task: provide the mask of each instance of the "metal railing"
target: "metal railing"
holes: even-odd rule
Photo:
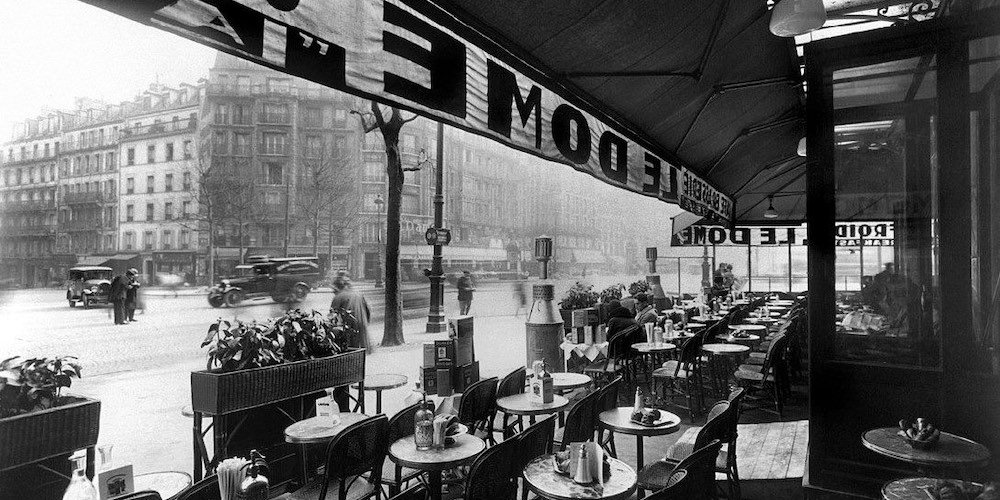
[[[7,201],[0,204],[0,211],[7,212],[20,212],[33,211],[54,210],[56,207],[54,200],[36,200],[32,201]]]
[[[67,204],[107,203],[114,202],[118,199],[115,194],[98,191],[90,191],[86,192],[66,193],[63,197],[63,202]]]

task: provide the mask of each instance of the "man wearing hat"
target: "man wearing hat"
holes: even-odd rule
[[[134,268],[130,268],[126,273],[126,289],[124,305],[125,313],[124,322],[135,322],[134,315],[136,307],[138,292],[140,284],[137,278],[138,270]]]
[[[127,273],[124,275],[116,275],[112,280],[110,285],[109,302],[113,305],[114,321],[116,325],[126,324],[125,304],[127,292],[127,287],[129,280]]]

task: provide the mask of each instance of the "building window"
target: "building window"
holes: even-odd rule
[[[154,219],[154,204],[150,203],[147,203],[146,208],[146,221],[153,221]]]
[[[220,124],[229,124],[229,108],[227,103],[217,103],[215,107],[214,119],[215,123]]]
[[[287,136],[283,133],[262,133],[263,145],[263,154],[269,154],[273,155],[278,154],[286,154],[286,142]]]
[[[162,230],[162,239],[161,243],[164,250],[172,250],[172,243],[173,235],[171,230]]]
[[[267,163],[265,169],[266,167],[266,183],[273,185],[278,185],[282,184],[283,178],[283,166],[278,163]]]
[[[147,175],[147,193],[152,193],[154,192],[155,182],[155,178],[153,175],[149,175],[148,177]]]
[[[233,154],[238,155],[251,155],[250,138],[250,134],[246,133],[234,133],[234,149]]]
[[[134,221],[134,206],[133,204],[129,204],[127,205],[126,206],[126,222],[130,222]]]
[[[304,153],[306,157],[317,158],[322,157],[323,145],[323,138],[319,136],[306,136],[305,141],[305,149]]]
[[[132,194],[134,193],[135,185],[134,178],[130,177],[126,179],[126,194]]]
[[[173,203],[171,202],[166,202],[164,206],[164,219],[167,220],[172,220],[173,218]]]
[[[189,216],[190,212],[190,201],[183,201],[182,206],[182,212],[181,217],[186,220]]]
[[[322,109],[318,107],[306,107],[303,111],[305,125],[309,127],[322,127]]]
[[[165,192],[169,192],[173,191],[173,174],[165,174]]]
[[[283,103],[269,103],[265,102],[263,105],[263,123],[287,124],[289,120],[289,109],[287,104]]]
[[[135,163],[135,148],[131,147],[126,150],[127,156],[127,165],[134,165]]]
[[[221,132],[217,131],[214,135],[213,146],[213,153],[220,154],[227,154],[229,151],[229,134],[226,132]]]
[[[165,161],[173,161],[174,157],[174,144],[172,143],[167,143],[166,146],[166,150],[165,155],[166,153]]]
[[[290,90],[290,84],[291,80],[287,78],[267,78],[266,83],[267,88],[268,92],[284,93],[288,93]]]
[[[190,231],[186,230],[180,230],[180,238],[179,245],[181,249],[189,249],[190,245]]]
[[[47,157],[50,155],[50,145],[49,143],[45,143],[44,146],[44,156]]]
[[[189,172],[184,172],[182,178],[183,190],[186,191],[190,191],[191,189],[191,173]]]
[[[342,125],[346,119],[346,110],[342,109],[336,109],[334,112],[334,120],[337,125]]]
[[[151,144],[147,146],[147,163],[155,163],[156,148],[155,144]]]
[[[105,169],[108,171],[114,171],[116,167],[115,158],[115,152],[108,152],[105,157]]]
[[[239,125],[253,125],[252,116],[252,107],[247,104],[233,104],[233,123]]]
[[[191,140],[184,140],[183,143],[183,155],[184,159],[191,159],[193,156],[193,148]]]
[[[134,249],[135,241],[135,234],[130,231],[124,233],[124,245],[126,250],[130,250]]]
[[[145,250],[152,250],[154,242],[154,235],[153,231],[144,231],[144,237],[143,246]]]

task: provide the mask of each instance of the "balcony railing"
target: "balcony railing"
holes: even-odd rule
[[[8,226],[0,227],[0,234],[11,236],[52,236],[55,232],[56,226],[49,224],[38,224],[36,225]]]
[[[116,202],[117,198],[115,194],[96,191],[86,192],[68,193],[64,195],[63,200],[65,204],[95,204]]]
[[[103,229],[103,226],[101,221],[97,219],[86,219],[82,220],[73,220],[65,222],[62,226],[64,230],[77,232],[82,231],[97,231]]]
[[[209,84],[206,92],[210,95],[231,96],[285,96],[296,97],[304,99],[333,99],[344,95],[329,89],[310,89],[287,86],[268,86],[264,84],[243,85],[239,84],[217,84]]]
[[[56,208],[54,200],[36,200],[34,201],[8,201],[0,204],[0,210],[10,213],[13,212],[19,212],[42,211],[53,210]]]
[[[175,121],[170,121],[151,124],[138,127],[131,127],[123,129],[121,133],[122,138],[126,139],[167,134],[171,133],[193,131],[197,129],[197,119],[190,118],[186,118]]]

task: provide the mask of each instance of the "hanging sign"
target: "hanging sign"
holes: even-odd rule
[[[451,240],[451,234],[450,229],[430,227],[425,231],[425,240],[428,245],[448,245]]]
[[[83,0],[93,4],[252,61],[339,90],[413,111],[533,154],[565,164],[615,186],[675,204],[688,211],[714,221],[729,221],[733,210],[732,200],[676,161],[662,155],[621,123],[594,108],[586,101],[426,0]]]
[[[696,224],[684,228],[672,236],[671,246],[678,247],[711,245],[720,246],[772,246],[807,245],[805,224],[797,226],[738,226],[731,228],[715,225]],[[836,245],[853,247],[862,246],[894,246],[894,222],[841,222],[836,224]]]

